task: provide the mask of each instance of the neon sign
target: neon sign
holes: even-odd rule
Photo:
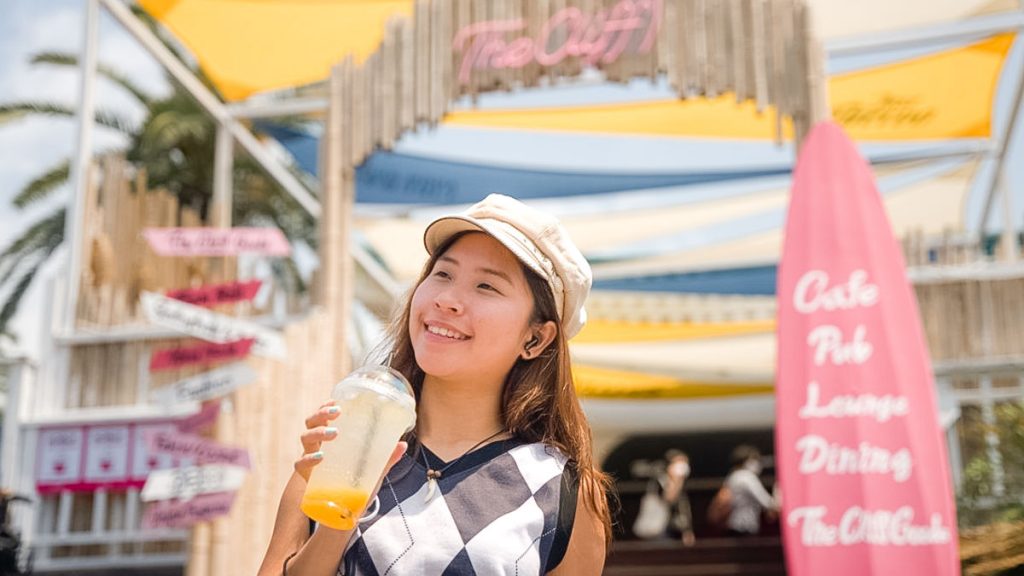
[[[621,0],[610,8],[603,9],[594,14],[584,14],[578,7],[567,7],[556,12],[541,28],[537,38],[524,34],[509,41],[507,34],[522,32],[528,26],[525,19],[496,20],[473,23],[459,30],[453,39],[453,48],[463,54],[458,76],[459,84],[468,84],[472,70],[519,69],[533,62],[545,67],[553,66],[570,57],[578,57],[589,65],[610,64],[626,53],[645,54],[653,48],[662,17],[662,0]]]

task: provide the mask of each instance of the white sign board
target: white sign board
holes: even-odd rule
[[[194,376],[180,380],[167,386],[154,390],[151,394],[155,401],[167,404],[174,404],[195,401],[201,401],[221,397],[238,388],[254,381],[258,375],[244,361],[231,364]]]
[[[143,310],[150,322],[214,343],[224,343],[251,338],[255,340],[251,350],[256,355],[283,360],[286,356],[286,345],[280,333],[254,323],[218,314],[204,308],[169,298],[153,292],[143,292],[140,297]]]
[[[246,476],[246,469],[242,467],[220,464],[207,465],[156,471],[150,474],[141,493],[141,499],[146,502],[174,499],[187,500],[198,495],[234,491],[240,488]]]

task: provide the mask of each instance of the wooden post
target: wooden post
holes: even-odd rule
[[[328,313],[330,328],[329,374],[332,379],[338,379],[348,372],[346,325],[350,316],[354,266],[348,249],[353,224],[354,186],[353,149],[362,143],[353,141],[353,121],[345,122],[354,116],[348,109],[356,104],[352,100],[354,89],[354,63],[350,57],[332,69],[329,85],[329,102],[322,154],[324,170],[323,185],[323,212],[321,222],[321,276],[322,288],[319,292],[323,299],[320,303]]]

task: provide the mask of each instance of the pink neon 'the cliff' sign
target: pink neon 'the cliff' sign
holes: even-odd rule
[[[900,247],[893,234],[870,169],[838,125],[830,122],[817,125],[808,136],[796,166],[778,282],[778,370],[776,386],[776,459],[783,504],[782,525],[788,575],[800,576],[960,575],[955,513],[943,432],[939,423],[931,367],[912,289],[907,279]]]
[[[458,76],[460,84],[468,83],[472,70],[492,70],[523,67],[533,62],[545,67],[553,66],[570,57],[578,57],[591,65],[612,63],[625,53],[645,54],[652,49],[660,26],[662,15],[662,0],[621,0],[611,7],[603,9],[594,14],[584,14],[578,7],[566,7],[555,13],[541,28],[536,38],[523,34],[509,41],[507,34],[524,32],[528,24],[525,19],[496,20],[473,23],[457,31],[453,41],[453,48],[463,54]]]

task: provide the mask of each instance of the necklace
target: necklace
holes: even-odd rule
[[[422,442],[420,442],[420,451],[426,469],[427,483],[427,492],[424,499],[425,503],[430,501],[436,492],[437,486],[437,482],[442,476],[445,471],[458,462],[464,457],[473,452],[489,441],[499,436],[505,432],[505,428],[503,427],[495,433],[481,440],[455,459],[448,463],[438,470],[433,469],[427,459]]]

